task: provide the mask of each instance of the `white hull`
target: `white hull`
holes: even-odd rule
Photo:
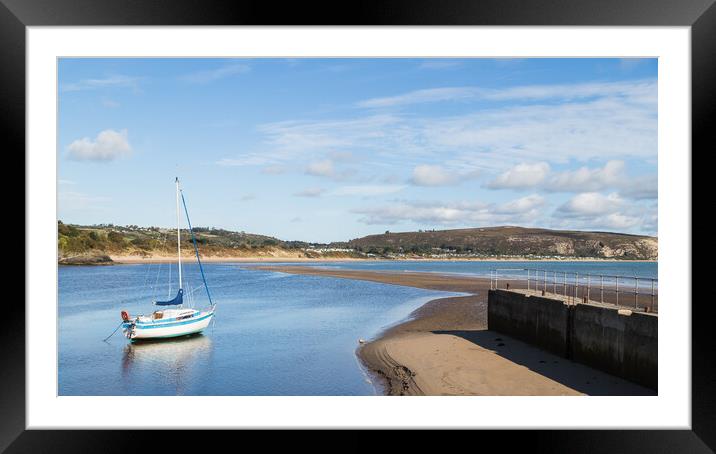
[[[205,311],[203,312],[197,312],[196,315],[188,319],[180,320],[160,320],[142,323],[138,322],[126,324],[125,329],[125,336],[131,340],[140,340],[168,338],[187,335],[201,332],[209,325],[214,315],[214,311]]]
[[[176,178],[177,251],[178,261],[178,292],[173,299],[165,301],[153,301],[156,306],[173,306],[174,308],[158,310],[149,315],[140,315],[133,318],[125,311],[121,311],[122,325],[125,337],[131,340],[141,340],[171,338],[199,333],[203,331],[213,319],[215,306],[211,298],[200,259],[198,250],[183,196],[179,187],[179,180]],[[187,220],[201,275],[209,299],[210,309],[203,311],[188,308],[183,308],[184,294],[182,275],[181,244],[180,213],[180,197],[185,209]],[[191,291],[189,295],[191,301]]]

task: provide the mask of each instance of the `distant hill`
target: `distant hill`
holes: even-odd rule
[[[68,224],[58,221],[58,240],[59,262],[63,264],[93,264],[106,263],[106,260],[99,260],[98,257],[105,256],[175,257],[177,246],[176,230],[156,227],[120,226],[108,224],[85,226]],[[338,258],[362,256],[351,251],[331,250],[324,245],[318,245],[300,241],[284,241],[270,236],[205,227],[195,227],[194,232],[201,255],[205,257],[235,257]],[[194,251],[188,230],[182,230],[182,248],[186,251]]]
[[[505,226],[499,227],[393,233],[389,232],[351,240],[344,244],[361,252],[384,254],[397,253],[420,254],[443,253],[463,255],[492,256],[521,256],[591,258],[614,258],[623,259],[654,260],[658,259],[658,241],[656,237],[604,232],[572,231]]]
[[[270,236],[197,226],[194,230],[201,255],[206,257],[336,258],[506,258],[513,257],[536,258],[606,258],[632,260],[656,260],[658,256],[658,240],[654,237],[602,232],[564,231],[506,226],[499,227],[393,233],[389,232],[346,241],[324,244],[281,240]],[[108,224],[85,226],[65,224],[58,220],[58,262],[65,264],[107,264],[106,256],[174,257],[176,249],[176,230],[156,227],[118,226]],[[182,231],[182,248],[187,251],[193,250],[189,232]]]

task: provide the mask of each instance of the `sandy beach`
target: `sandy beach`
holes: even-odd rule
[[[328,262],[377,261],[433,261],[466,262],[558,262],[566,263],[573,262],[624,262],[624,260],[614,259],[580,258],[549,259],[520,257],[490,258],[479,258],[475,257],[463,258],[402,257],[398,259],[342,257],[301,257],[297,255],[278,254],[274,255],[214,256],[201,255],[201,261],[209,263],[251,263],[255,262],[282,263]],[[124,255],[108,254],[112,261],[118,264],[165,263],[177,261],[176,255]],[[194,260],[194,255],[183,255],[183,260]],[[629,260],[629,262],[656,262],[649,260]]]
[[[441,298],[430,301],[412,313],[408,320],[385,331],[359,347],[357,351],[358,356],[384,393],[390,395],[654,395],[651,390],[536,348],[517,340],[487,329],[487,292],[490,287],[490,279],[485,279],[412,272],[385,272],[346,270],[334,270],[290,265],[286,266],[257,266],[261,269],[296,274],[307,274],[338,278],[363,280],[435,290],[466,293],[470,296]]]
[[[362,261],[366,259],[346,258],[313,258],[289,256],[201,256],[201,261],[207,263],[254,263],[258,262],[275,263],[283,263],[294,262],[298,263],[309,262],[333,262]],[[165,256],[153,255],[149,256],[127,255],[110,255],[111,260],[117,264],[165,263],[173,263],[177,261],[176,255],[172,256]],[[195,256],[183,255],[182,260],[195,260]]]

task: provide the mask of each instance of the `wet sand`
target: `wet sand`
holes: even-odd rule
[[[357,351],[358,357],[387,395],[654,395],[651,390],[544,351],[512,338],[487,329],[487,294],[491,280],[426,273],[404,272],[384,272],[349,270],[331,270],[300,266],[256,266],[260,269],[289,273],[362,280],[434,290],[469,293],[469,296],[451,297],[432,300],[413,312],[408,320],[385,331],[376,338],[360,346]]]

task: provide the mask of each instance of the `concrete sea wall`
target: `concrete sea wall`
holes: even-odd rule
[[[658,315],[625,311],[618,311],[614,308],[587,304],[570,305],[560,300],[505,290],[490,290],[488,296],[488,328],[508,335],[573,360],[656,390],[658,386]]]

